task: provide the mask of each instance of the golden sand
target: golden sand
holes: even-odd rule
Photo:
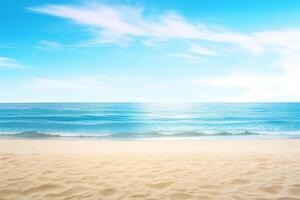
[[[300,140],[210,141],[191,142],[187,141],[132,141],[128,142],[88,141],[38,140],[0,140],[0,199],[26,200],[91,199],[110,199],[114,200],[133,199],[158,200],[169,199],[173,200],[182,199],[264,199],[293,200],[300,199]]]

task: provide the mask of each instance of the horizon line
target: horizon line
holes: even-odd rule
[[[0,102],[0,104],[41,104],[58,103],[56,104],[63,103],[125,103],[123,104],[130,103],[150,104],[184,104],[211,103],[255,103],[300,103],[300,101],[216,101],[190,102],[187,101],[185,102],[157,101],[148,101],[150,102],[144,101],[48,101],[50,102],[44,101],[37,101],[29,102],[25,101],[23,102]]]

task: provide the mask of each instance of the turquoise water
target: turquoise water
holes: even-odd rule
[[[131,103],[25,103],[23,104],[0,104],[0,135],[3,137],[26,137],[30,138],[51,137],[59,137],[117,139],[184,138],[230,138],[234,137],[245,138],[300,138],[300,103],[210,103],[188,104],[153,104]]]

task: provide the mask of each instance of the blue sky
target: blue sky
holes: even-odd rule
[[[6,0],[0,2],[0,102],[54,102],[77,101],[119,101],[167,102],[240,101],[245,102],[260,101],[300,101],[300,1],[296,0],[248,0],[192,0],[188,1],[164,0],[123,1],[69,0]]]

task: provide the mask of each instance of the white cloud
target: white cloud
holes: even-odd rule
[[[16,60],[11,58],[5,57],[0,57],[0,68],[15,68],[22,67],[22,65],[21,65],[15,61]]]
[[[141,7],[128,6],[122,5],[112,5],[100,3],[86,2],[85,4],[69,5],[47,5],[30,8],[31,10],[39,13],[51,15],[71,20],[77,24],[83,25],[89,27],[95,37],[91,39],[90,44],[105,43],[119,43],[123,45],[132,41],[136,38],[141,38],[145,42],[157,41],[165,41],[169,39],[203,40],[212,42],[236,44],[248,50],[253,53],[260,53],[264,51],[266,47],[275,46],[299,50],[300,36],[300,29],[275,31],[265,31],[250,33],[241,33],[232,31],[216,29],[199,23],[193,23],[189,22],[182,16],[174,12],[168,11],[164,13],[146,14],[145,9]],[[194,48],[195,52],[210,54],[215,54],[215,52],[205,50],[202,47]]]
[[[120,39],[126,35],[142,35],[144,31],[130,22],[140,17],[140,10],[136,8],[127,7],[123,6],[117,6],[115,7],[102,4],[92,4],[90,5],[82,6],[60,5],[47,5],[49,6],[30,8],[34,11],[47,14],[65,18],[69,19],[79,24],[91,26],[97,28],[101,28],[100,34],[103,38],[103,40],[116,40]]]
[[[235,94],[236,95],[221,97],[219,95],[219,99],[223,99],[239,101],[292,101],[299,98],[300,84],[300,80],[292,77],[287,74],[281,75],[271,75],[247,73],[234,73],[227,76],[202,79],[198,84],[204,85],[212,87],[212,91],[216,89],[220,90],[224,89],[237,90],[241,91]]]
[[[208,49],[198,45],[192,45],[188,50],[188,51],[186,54],[185,52],[175,53],[168,54],[168,56],[169,56],[183,60],[184,60],[190,63],[200,63],[201,61],[201,57],[204,56],[215,56],[219,55],[219,53],[213,50]]]
[[[193,86],[194,85],[210,88],[209,90],[218,92],[223,90],[234,91],[234,95],[220,95],[216,94],[215,99],[226,101],[295,101],[299,101],[300,97],[300,60],[299,53],[294,51],[281,49],[278,53],[278,59],[276,62],[281,68],[281,72],[267,73],[258,73],[260,72],[252,73],[241,70],[238,72],[234,72],[220,76],[200,77],[192,81]]]
[[[224,90],[235,91],[233,95],[215,95],[215,99],[226,101],[299,101],[300,97],[300,43],[300,30],[283,30],[279,31],[265,31],[253,33],[253,40],[260,44],[266,51],[271,51],[277,55],[277,58],[274,58],[275,65],[279,66],[281,71],[271,73],[253,72],[251,73],[246,71],[241,67],[239,72],[233,72],[220,76],[200,77],[191,82],[195,85],[210,88],[211,91],[216,91],[216,92]]]
[[[68,19],[78,24],[84,25],[92,28],[93,32],[96,36],[92,41],[95,43],[104,43],[102,42],[119,43],[124,44],[124,41],[130,41],[134,38],[140,38],[152,41],[156,40],[177,39],[202,40],[225,43],[237,44],[247,49],[252,52],[259,52],[263,50],[263,47],[252,38],[255,36],[235,32],[213,29],[198,23],[193,23],[187,22],[185,18],[174,12],[168,12],[157,15],[146,15],[143,8],[130,6],[87,3],[88,4],[76,5],[48,5],[30,8],[36,12],[46,14]]]
[[[256,54],[272,52],[278,56],[274,60],[277,65],[281,67],[282,73],[272,73],[266,74],[243,71],[242,66],[239,72],[228,73],[223,76],[200,77],[196,80],[192,81],[192,86],[205,88],[216,92],[216,96],[206,97],[207,100],[244,101],[261,101],[300,100],[300,94],[300,29],[279,30],[269,31],[259,31],[251,33],[241,33],[233,31],[215,29],[202,24],[189,22],[182,16],[174,12],[167,12],[154,15],[147,12],[142,8],[129,6],[88,3],[79,5],[49,5],[31,8],[33,11],[64,18],[81,25],[87,26],[95,36],[85,45],[96,45],[102,43],[111,43],[127,45],[136,39],[140,39],[146,45],[152,46],[159,42],[175,39],[181,39],[201,44],[201,41],[206,41],[218,43],[218,45],[227,44],[236,45],[245,49],[252,53]],[[206,48],[199,45],[192,45],[186,52],[182,52],[167,54],[169,56],[187,61],[193,63],[197,63],[201,62],[201,56],[215,56],[220,55],[219,51]],[[85,85],[81,82],[72,81],[72,84],[59,83],[56,85],[64,85],[69,88]],[[240,91],[232,95],[217,95],[224,89],[234,91]],[[89,82],[87,90],[96,86]],[[197,88],[192,88],[190,95],[197,92]],[[188,85],[188,83],[181,83]]]
[[[202,60],[201,59],[199,56],[191,55],[193,54],[183,53],[171,53],[173,54],[169,54],[169,56],[174,57],[180,59],[182,59],[191,63],[198,63]]]
[[[190,52],[201,55],[216,56],[220,54],[217,51],[205,48],[201,46],[197,45],[192,45],[189,49]]]
[[[253,34],[258,43],[259,43],[266,46],[277,47],[283,48],[294,51],[300,51],[300,30],[290,30],[270,31],[266,31],[258,32]]]

